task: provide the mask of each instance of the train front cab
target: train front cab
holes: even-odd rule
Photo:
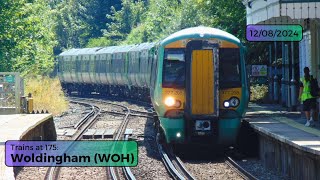
[[[245,76],[245,72],[241,71],[245,69],[243,57],[243,52],[240,42],[234,41],[222,36],[216,37],[215,34],[208,34],[207,36],[195,38],[193,33],[192,37],[183,38],[175,37],[176,41],[172,41],[164,46],[162,76],[162,98],[163,106],[160,111],[164,114],[159,118],[162,129],[168,143],[195,143],[208,144],[229,145],[235,143],[242,117],[248,102],[246,97],[248,95]]]

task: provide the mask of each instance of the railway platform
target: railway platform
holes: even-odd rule
[[[10,115],[0,115],[0,180],[8,180],[15,179],[14,172],[14,167],[7,167],[5,164],[5,142],[8,140],[56,140],[56,133],[52,115],[50,114],[14,114]]]
[[[306,119],[301,112],[290,112],[279,105],[271,104],[267,105],[249,104],[249,109],[244,120],[258,135],[258,144],[259,156],[265,167],[276,170],[287,176],[291,179],[320,179],[320,122],[315,120],[315,126],[309,127],[304,126]]]

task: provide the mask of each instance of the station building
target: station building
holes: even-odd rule
[[[310,68],[310,72],[320,83],[320,0],[243,0],[243,3],[246,7],[246,11],[247,25],[256,25],[260,24],[273,25],[300,24],[303,28],[303,37],[301,41],[297,42],[265,42],[269,44],[268,50],[269,64],[268,68],[269,90],[269,98],[273,101],[278,102],[287,107],[295,109],[299,103],[297,100],[298,94],[298,79],[303,76],[303,68],[306,66]],[[275,71],[271,65],[273,63],[279,59],[281,59],[282,66],[280,71]]]

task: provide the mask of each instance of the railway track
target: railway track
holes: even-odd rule
[[[118,129],[115,136],[114,136],[113,140],[117,141],[118,140],[128,140],[128,135],[125,136],[125,139],[124,137],[125,131],[129,121],[128,116],[129,118],[130,113],[130,109],[128,107],[121,105],[117,105],[124,108],[126,108],[126,112],[127,111]],[[121,173],[120,169],[122,169],[122,171],[125,177],[130,180],[135,180],[135,178],[131,171],[129,167],[124,167],[120,168],[114,167],[109,167],[109,171],[110,175],[113,180],[121,179]]]
[[[161,156],[162,161],[165,167],[173,179],[180,180],[192,180],[196,179],[187,169],[184,165],[184,164],[179,157],[174,154],[172,148],[168,144],[162,143],[161,144],[160,137],[159,133],[156,140],[157,142],[158,150]],[[231,156],[225,155],[225,164],[228,166],[240,176],[244,179],[249,180],[256,180],[258,179],[243,168],[235,161],[233,160]]]
[[[130,115],[137,116],[143,116],[142,112],[139,114],[137,114],[138,110],[135,110],[136,114],[131,114],[129,108],[123,105],[121,105],[104,101],[89,99],[76,98],[72,98],[71,102],[80,104],[86,106],[90,106],[91,110],[79,121],[75,125],[71,126],[78,131],[75,134],[72,138],[72,140],[80,140],[87,129],[91,127],[95,122],[100,113],[107,113],[121,115],[125,115],[118,129],[117,130],[113,140],[128,140],[128,135],[124,136],[126,128],[128,124]],[[135,178],[129,167],[123,167],[119,168],[113,167],[108,167],[107,174],[112,179],[116,180],[121,178],[121,172],[126,179],[135,180]],[[58,179],[61,168],[59,167],[49,167],[46,173],[45,179],[50,180]],[[93,103],[102,103],[110,105],[124,109],[123,111],[110,111],[102,110],[97,106]]]
[[[237,171],[238,174],[243,178],[247,180],[255,180],[259,179],[257,178],[248,172],[244,169],[235,161],[230,156],[226,155],[225,157],[226,159],[225,163],[231,168],[236,171]]]
[[[72,138],[72,140],[76,141],[81,139],[82,135],[95,121],[99,115],[101,111],[101,109],[97,106],[90,104],[77,101],[72,101],[76,103],[80,103],[83,105],[87,106],[91,106],[91,111],[85,115],[85,117],[80,120],[74,127],[74,128],[78,130]],[[61,167],[57,167],[53,166],[51,167],[49,167],[46,173],[45,178],[47,180],[51,180],[58,179]],[[66,150],[67,152],[71,147],[71,146]]]
[[[156,139],[159,153],[160,153],[162,161],[164,164],[167,170],[173,179],[180,180],[185,180],[190,179],[188,180],[193,180],[195,179],[188,170],[184,167],[183,163],[180,159],[180,158],[175,155],[172,151],[171,147],[170,147],[166,144],[160,142],[160,135],[158,134]]]
[[[131,109],[125,105],[117,104],[110,102],[102,100],[92,99],[83,99],[73,98],[72,101],[79,104],[86,105],[91,107],[91,111],[86,114],[78,123],[73,126],[73,128],[79,130],[78,134],[73,138],[81,138],[81,136],[90,126],[89,124],[93,125],[94,119],[101,113],[106,113],[116,115],[122,115],[123,118],[119,127],[116,131],[116,133],[112,140],[128,140],[129,135],[125,135],[125,131],[129,121],[129,116],[153,117],[149,114],[153,112],[151,112]],[[157,142],[158,150],[160,154],[165,167],[173,179],[195,179],[191,173],[186,169],[182,161],[173,152],[170,146],[160,143],[158,135],[157,137]],[[130,167],[107,167],[107,177],[114,180],[123,179],[123,178],[132,180],[136,179],[131,171]],[[243,179],[257,179],[238,165],[231,157],[227,156],[225,163],[240,175]],[[57,179],[59,175],[60,167],[51,167],[47,172],[46,179]],[[110,105],[121,108],[121,110],[103,110],[98,107],[94,105],[96,103],[108,104]],[[90,102],[90,104],[84,103],[81,101]]]
[[[129,117],[130,115],[137,116],[143,116],[141,113],[145,113],[144,112],[136,110],[132,110],[135,112],[139,112],[140,114],[133,114],[131,113],[131,109],[126,106],[119,104],[117,104],[101,100],[91,99],[82,99],[93,103],[102,103],[107,104],[119,107],[125,110],[121,112],[117,111],[101,111],[101,113],[109,113],[119,115],[124,115],[124,117],[119,127],[116,132],[115,136],[113,138],[114,141],[121,140],[128,140],[128,135],[125,136],[125,131],[129,121]],[[108,167],[108,171],[107,173],[110,177],[110,178],[114,180],[121,179],[122,175],[120,174],[123,173],[124,177],[127,179],[131,180],[135,180],[136,179],[131,171],[132,170],[128,167],[124,167],[120,168],[116,167]]]
[[[124,115],[124,117],[122,121],[113,138],[114,141],[121,140],[128,140],[128,135],[125,136],[125,131],[129,121],[129,116],[132,115],[130,109],[126,106],[105,101],[93,99],[80,99],[83,100],[93,103],[100,103],[107,104],[119,107],[125,110],[123,111],[109,111],[105,110],[100,112],[103,113],[109,113],[119,115]],[[135,180],[135,178],[129,167],[124,167],[120,168],[116,167],[108,167],[107,173],[111,179],[115,180],[119,179],[123,179],[120,177],[122,177],[121,173],[123,173],[124,177],[127,179],[131,180]],[[77,98],[73,98],[73,100],[80,100]],[[135,115],[137,114],[132,114]]]
[[[162,162],[164,163],[165,167],[173,179],[180,180],[192,180],[196,179],[187,169],[184,165],[184,164],[180,159],[180,158],[175,155],[172,151],[171,147],[168,146],[164,144],[158,143],[158,137],[157,139],[157,143],[159,152],[161,156]],[[235,161],[231,157],[226,155],[225,158],[225,164],[231,168],[234,171],[242,178],[246,180],[256,180],[258,179],[243,168]]]

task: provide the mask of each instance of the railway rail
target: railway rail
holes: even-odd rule
[[[192,180],[196,179],[187,169],[184,165],[180,158],[176,156],[173,152],[172,148],[167,144],[161,142],[160,138],[160,134],[159,133],[156,139],[159,153],[160,153],[162,161],[164,164],[167,170],[173,179],[180,180]],[[249,180],[256,180],[259,178],[257,178],[240,166],[237,162],[233,160],[231,156],[225,155],[225,163],[240,176],[244,179]]]
[[[108,113],[120,115],[124,115],[124,117],[119,127],[116,132],[115,137],[114,135],[113,140],[117,141],[118,140],[128,140],[128,135],[125,135],[125,131],[129,121],[129,116],[132,115],[143,116],[140,114],[131,114],[131,109],[126,106],[105,101],[93,99],[81,99],[83,100],[94,103],[102,103],[120,107],[121,108],[125,110],[121,112],[114,111],[110,111],[106,110],[101,111],[101,113]],[[120,170],[121,168],[125,178],[130,180],[134,180],[136,179],[131,171],[129,167],[124,167],[120,168],[114,167],[109,167],[108,169],[108,173],[113,180],[121,179],[121,172]],[[134,110],[132,111],[139,112],[138,110]]]
[[[236,171],[237,171],[238,174],[243,178],[247,180],[255,180],[259,179],[257,178],[248,172],[244,169],[235,161],[230,156],[226,155],[226,161],[225,161],[228,166]]]
[[[168,146],[166,144],[162,144],[160,141],[160,134],[158,134],[157,137],[157,144],[159,152],[161,156],[161,158],[167,170],[173,179],[180,180],[184,180],[186,179],[193,180],[195,179],[188,170],[184,167],[183,163],[177,156],[172,153],[172,149]]]
[[[86,114],[86,116],[79,121],[78,125],[75,125],[74,128],[75,128],[79,131],[72,137],[72,140],[76,140],[74,141],[81,139],[82,135],[95,121],[99,115],[101,111],[101,109],[97,106],[90,104],[77,101],[73,101],[73,102],[80,103],[86,106],[91,106],[91,110],[90,112]],[[60,171],[60,167],[59,167],[51,166],[53,167],[49,167],[46,173],[45,178],[47,180],[51,180],[58,179]],[[67,150],[71,148],[70,146]]]
[[[90,106],[91,110],[77,123],[71,127],[78,130],[76,134],[72,138],[72,140],[80,140],[85,132],[89,128],[93,125],[100,113],[108,113],[120,115],[125,115],[118,129],[117,130],[113,140],[128,140],[128,135],[124,136],[126,128],[128,124],[130,115],[137,116],[143,116],[143,112],[132,114],[130,113],[130,109],[126,106],[113,103],[104,101],[89,99],[76,98],[72,98],[69,102],[77,103],[86,106]],[[121,178],[121,173],[120,168],[126,178],[126,179],[135,180],[135,178],[129,167],[116,168],[114,167],[108,167],[108,173],[112,179],[116,180]],[[45,179],[50,180],[58,179],[60,171],[60,167],[50,167],[47,171]],[[97,106],[92,104],[99,103],[97,102],[116,106],[121,108],[125,110],[121,112],[113,111],[109,111],[103,110]],[[138,110],[134,110],[135,112],[139,112]]]
[[[103,100],[91,99],[76,98],[72,98],[71,102],[91,107],[91,110],[77,123],[72,127],[80,131],[72,138],[75,140],[79,140],[84,132],[93,124],[95,120],[101,113],[105,113],[117,115],[122,115],[123,119],[112,140],[128,140],[129,135],[125,135],[126,128],[128,124],[129,120],[129,116],[152,117],[151,112],[139,110],[131,109],[125,105],[117,104]],[[157,144],[160,155],[165,167],[173,179],[196,179],[185,167],[182,161],[173,152],[171,147],[166,144],[161,143],[159,137],[161,136],[157,136]],[[134,180],[136,179],[129,167],[107,167],[107,177],[116,180],[125,178],[126,179]],[[243,179],[258,179],[252,175],[239,166],[232,158],[226,155],[226,159],[225,163],[240,175]],[[59,177],[60,167],[52,167],[47,170],[46,179],[56,179]],[[108,104],[114,106],[120,107],[123,110],[104,110],[93,104],[98,103]]]

